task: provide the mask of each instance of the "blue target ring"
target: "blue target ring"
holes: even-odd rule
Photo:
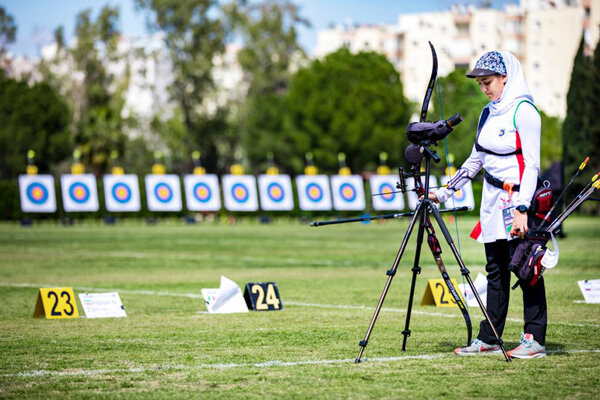
[[[29,185],[26,190],[26,195],[29,201],[37,205],[40,205],[44,203],[48,200],[48,191],[45,186],[39,183],[35,182]]]
[[[348,183],[343,183],[339,188],[339,193],[342,199],[347,202],[352,202],[356,199],[357,195],[356,190],[352,184]]]
[[[206,183],[200,182],[195,185],[193,189],[193,194],[195,198],[196,199],[201,202],[204,203],[209,202],[212,197],[212,192],[210,188]]]
[[[173,196],[173,192],[168,184],[164,183],[158,183],[155,187],[154,193],[157,200],[163,203],[168,203],[172,200]]]
[[[395,198],[394,188],[391,184],[387,183],[382,183],[379,187],[378,193],[382,194],[381,195],[382,200],[388,202],[392,202]]]
[[[74,182],[69,188],[68,192],[70,197],[75,203],[82,204],[86,203],[90,197],[90,191],[87,186],[83,183],[79,182]]]
[[[236,201],[240,203],[244,203],[248,200],[249,196],[249,191],[246,186],[242,183],[237,183],[232,186],[231,192],[234,199]]]
[[[323,191],[321,187],[316,183],[311,183],[306,186],[306,187],[305,191],[308,199],[312,201],[313,202],[320,202],[323,198]]]
[[[128,185],[124,183],[120,182],[113,185],[111,193],[112,193],[113,199],[117,202],[121,204],[125,204],[130,201],[132,196],[132,192]]]
[[[273,201],[276,202],[280,202],[284,199],[285,195],[285,192],[283,188],[280,184],[276,182],[273,182],[268,185],[267,190],[268,197]]]

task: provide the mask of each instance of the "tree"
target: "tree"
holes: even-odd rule
[[[567,96],[567,113],[563,125],[563,161],[565,177],[572,176],[586,155],[593,155],[588,152],[591,151],[589,131],[592,114],[598,111],[593,109],[592,110],[591,105],[597,93],[592,92],[594,75],[593,77],[592,63],[584,54],[584,40],[583,36],[574,60],[569,89]]]
[[[71,128],[74,146],[82,151],[81,161],[97,174],[106,171],[111,164],[110,155],[113,150],[122,155],[125,150],[125,130],[135,124],[134,117],[122,118],[122,111],[125,103],[124,94],[129,84],[129,75],[126,68],[126,73],[117,75],[110,67],[111,63],[117,63],[123,59],[116,46],[120,36],[118,29],[119,9],[115,7],[104,6],[95,20],[90,9],[82,11],[77,15],[75,29],[76,40],[72,46],[65,47],[63,27],[59,27],[54,31],[55,47],[54,56],[41,62],[40,69],[44,80],[56,88],[69,102],[73,117]]]
[[[548,116],[545,112],[540,111],[541,121],[541,171],[548,169],[555,162],[561,161],[563,149],[562,144],[562,124],[559,118],[557,117]]]
[[[77,38],[76,45],[69,51],[76,68],[83,76],[82,83],[76,87],[74,110],[75,145],[81,148],[83,161],[92,167],[97,174],[104,171],[109,167],[111,151],[116,150],[122,155],[126,138],[123,132],[126,124],[121,115],[124,104],[123,94],[128,86],[127,76],[120,82],[107,68],[109,62],[117,60],[120,56],[117,52],[117,44],[120,34],[118,30],[119,9],[104,5],[95,21],[91,17],[91,9],[78,13],[75,30]],[[60,36],[58,31],[55,36]]]
[[[288,1],[269,1],[240,6],[236,3],[229,3],[225,8],[233,29],[241,38],[243,46],[238,55],[238,59],[244,71],[244,81],[248,89],[244,104],[240,105],[236,120],[236,124],[241,134],[243,146],[251,165],[256,169],[265,169],[267,152],[274,151],[276,160],[280,161],[277,153],[270,143],[276,142],[283,128],[283,118],[285,111],[284,97],[287,91],[293,66],[305,59],[305,55],[298,43],[296,30],[299,25],[309,26],[308,22],[299,15],[298,7]]]
[[[411,105],[403,95],[403,90],[399,75],[390,62],[382,55],[373,52],[353,54],[347,49],[341,49],[320,60],[315,60],[309,66],[298,71],[292,78],[289,91],[285,99],[288,110],[281,135],[269,139],[274,150],[287,170],[298,173],[303,170],[305,153],[310,151],[314,153],[316,164],[327,172],[335,172],[338,168],[337,153],[346,152],[348,165],[353,171],[375,170],[380,151],[388,151],[393,162],[401,162],[407,144],[405,129],[412,112]],[[268,143],[256,143],[255,147],[268,145]]]
[[[45,83],[39,83],[30,87],[24,82],[0,77],[0,136],[0,178],[5,179],[13,179],[25,172],[28,149],[32,149],[37,152],[36,163],[42,172],[47,171],[55,164],[69,156],[71,147],[68,129],[70,118],[68,107],[65,102],[52,87]]]
[[[14,20],[13,16],[9,14],[3,6],[0,6],[0,59],[2,59],[7,50],[7,46],[14,42],[16,37],[17,27]]]
[[[208,96],[214,91],[213,70],[213,61],[216,56],[223,53],[226,31],[222,21],[219,17],[218,0],[192,0],[188,1],[172,0],[136,0],[136,5],[150,12],[150,29],[164,31],[164,42],[170,54],[174,76],[171,95],[181,111],[186,133],[183,139],[187,149],[200,149],[203,154],[203,162],[209,170],[216,170],[218,166],[218,141],[225,123],[226,113]]]

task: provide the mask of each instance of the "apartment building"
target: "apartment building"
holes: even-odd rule
[[[430,74],[431,59],[428,44],[431,40],[437,50],[440,77],[459,67],[472,67],[481,54],[496,49],[510,51],[521,61],[537,105],[548,114],[563,118],[566,113],[566,95],[568,90],[573,59],[583,34],[586,41],[586,52],[590,55],[599,39],[600,11],[600,0],[522,0],[519,5],[507,5],[501,10],[471,6],[454,6],[447,11],[399,15],[397,24],[370,26],[338,26],[317,32],[317,45],[312,55],[320,58],[344,45],[354,52],[363,51],[375,51],[384,54],[401,74],[405,94],[411,101],[420,102]]]

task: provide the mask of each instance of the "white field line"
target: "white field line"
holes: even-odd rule
[[[51,376],[90,376],[120,373],[137,373],[173,371],[190,371],[206,369],[256,368],[283,367],[290,367],[308,365],[325,365],[348,364],[354,363],[354,359],[326,359],[320,360],[284,361],[275,360],[258,363],[222,363],[187,365],[170,365],[150,367],[142,367],[111,369],[83,370],[65,370],[59,371],[41,370],[25,371],[16,373],[0,375],[0,377],[6,378],[25,377],[25,378]],[[436,353],[438,354],[391,357],[363,358],[361,363],[380,363],[415,359],[416,360],[431,360],[443,358],[452,357],[454,353]],[[600,353],[600,349],[593,349],[591,350],[551,350],[546,352],[550,354],[583,354]]]
[[[121,293],[142,295],[161,296],[196,298],[202,299],[201,294],[177,292],[169,292],[142,290],[132,290],[113,288],[84,287],[76,286],[72,289],[80,291],[117,291]],[[360,305],[350,305],[328,304],[299,302],[291,300],[286,300],[283,305],[289,305],[303,307],[361,310],[375,311],[375,307]],[[52,287],[59,287],[62,285],[33,284],[31,283],[16,283],[0,282],[0,287],[25,287],[29,288]],[[437,312],[429,312],[413,310],[412,314],[432,316],[448,318],[462,318],[462,314],[452,314]],[[600,327],[600,324],[580,323],[574,323],[558,321],[548,322],[559,325],[581,327]],[[387,312],[406,313],[406,309],[382,307],[381,311]],[[524,322],[519,318],[507,318],[507,321],[514,322]],[[474,309],[478,308],[470,307]]]

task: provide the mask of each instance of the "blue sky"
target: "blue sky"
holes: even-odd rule
[[[96,14],[104,4],[118,5],[121,13],[120,24],[121,31],[128,36],[142,36],[146,31],[144,13],[135,10],[134,0],[7,0],[0,2],[15,19],[18,27],[17,39],[10,49],[15,55],[39,56],[39,47],[52,41],[52,32],[59,25],[64,25],[66,37],[70,38],[73,34],[76,14],[83,9],[92,8]],[[447,10],[453,4],[459,3],[466,4],[474,1],[448,0],[419,0],[415,1],[383,0],[298,0],[294,2],[301,7],[302,13],[312,24],[312,28],[302,29],[299,33],[299,41],[306,51],[310,52],[316,44],[316,30],[327,28],[332,23],[342,23],[346,21],[352,21],[356,23],[394,23],[397,19],[398,14],[404,13]],[[494,7],[501,7],[506,3],[512,3],[516,1],[504,1],[494,0]]]

